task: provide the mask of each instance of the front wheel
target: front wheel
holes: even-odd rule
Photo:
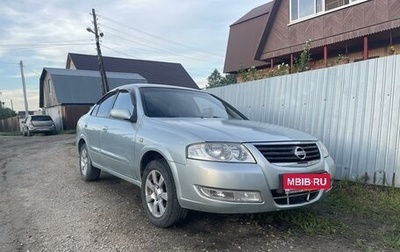
[[[167,227],[178,224],[184,220],[189,210],[181,208],[177,198],[176,189],[172,175],[165,160],[152,160],[146,167],[143,173],[142,180],[141,194],[143,206],[148,217],[153,224],[159,227]]]
[[[98,179],[100,175],[101,170],[93,166],[89,155],[88,152],[86,144],[82,144],[80,148],[79,154],[79,158],[80,172],[82,179],[86,181],[93,181]]]

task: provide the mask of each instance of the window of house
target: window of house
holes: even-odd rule
[[[52,93],[52,79],[48,79],[47,83],[48,82],[47,84],[48,88],[48,93]]]
[[[291,21],[296,21],[296,20],[315,15],[316,14],[318,10],[322,12],[322,1],[324,0],[292,0],[290,1],[291,5]]]
[[[362,2],[369,1],[367,0],[290,0],[290,12],[291,22],[295,22],[301,20],[314,17],[314,16],[322,14],[336,9],[343,8]]]

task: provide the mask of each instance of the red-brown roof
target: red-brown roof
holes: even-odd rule
[[[242,68],[242,67],[247,68],[250,66],[260,66],[265,65],[265,62],[258,61],[254,59],[255,54],[268,21],[273,4],[273,1],[253,9],[230,26],[230,30],[226,55],[224,70],[224,72],[232,72]]]
[[[290,23],[289,12],[289,0],[275,0],[254,9],[231,25],[225,62],[224,72],[235,72],[241,69],[247,69],[253,66],[257,67],[269,65],[271,59],[284,58],[291,54],[301,52],[307,40],[312,39],[311,48],[317,48],[345,41],[348,42],[357,38],[373,34],[376,39],[382,35],[381,41],[386,41],[389,45],[389,37],[386,31],[390,31],[393,37],[400,38],[400,0],[370,0],[360,2],[346,8],[339,9],[296,23]]]

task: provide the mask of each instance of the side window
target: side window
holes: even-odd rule
[[[113,108],[122,109],[128,109],[132,116],[134,109],[134,104],[132,101],[131,94],[127,92],[120,92],[118,95],[118,96],[113,107]]]
[[[100,117],[108,117],[109,115],[109,113],[114,102],[116,97],[116,94],[114,94],[107,98],[99,104],[99,107],[97,112],[97,116]]]
[[[99,106],[100,105],[96,104],[91,113],[92,116],[96,116],[97,112],[98,112]]]

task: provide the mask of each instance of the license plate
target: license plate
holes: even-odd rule
[[[316,190],[329,190],[331,186],[330,184],[331,180],[329,173],[292,173],[288,174],[282,174],[282,184],[283,190],[293,192],[307,191]]]

